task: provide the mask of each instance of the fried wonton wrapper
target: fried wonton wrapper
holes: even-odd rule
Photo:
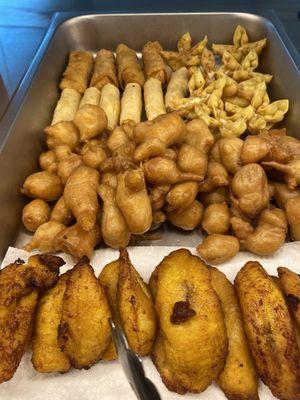
[[[100,49],[102,50],[98,51],[96,56],[95,61],[94,69],[92,77],[91,76],[90,86],[94,86],[101,91],[106,84],[110,83],[118,87],[118,82],[116,65],[116,61],[113,52],[105,49]]]
[[[100,360],[111,342],[111,332],[108,320],[111,316],[108,299],[104,290],[95,276],[93,268],[89,265],[89,261],[87,257],[83,257],[70,272],[63,300],[61,321],[58,330],[58,342],[60,347],[69,360],[72,366],[78,369],[85,368],[86,370]]]
[[[83,107],[84,105],[88,104],[95,105],[99,105],[100,97],[100,91],[95,87],[90,87],[86,89],[83,95],[79,104],[79,109]]]
[[[92,53],[87,51],[70,51],[69,58],[67,67],[63,74],[63,78],[60,83],[60,89],[64,90],[64,89],[68,88],[74,89],[82,95],[88,86],[89,80],[92,72],[93,66],[94,61]]]
[[[169,390],[182,394],[188,392],[199,393],[206,389],[218,376],[223,371],[227,353],[227,342],[226,329],[219,300],[211,285],[208,267],[198,258],[185,249],[180,249],[169,254],[156,268],[151,277],[150,286],[154,295],[159,327],[159,331],[152,354],[153,361],[161,376],[163,381]]]
[[[59,99],[55,108],[52,120],[51,125],[53,125],[59,122],[66,121],[73,121],[75,114],[78,109],[81,97],[79,93],[75,90],[71,88],[65,88],[61,93],[60,99]]]
[[[185,98],[188,92],[188,70],[184,67],[183,67],[172,73],[170,81],[167,87],[167,89],[165,97],[165,103],[166,107],[170,112],[170,108],[172,101],[183,98]]]
[[[63,265],[64,261],[59,257],[48,255],[36,255],[30,257],[26,264],[20,259],[1,270],[0,275],[0,332],[1,336],[0,353],[0,383],[11,379],[18,366],[30,340],[34,321],[34,315],[38,299],[38,289],[41,288],[45,289],[54,286],[57,280],[59,273],[59,267]]]
[[[237,399],[252,400],[258,399],[258,380],[254,364],[248,343],[244,328],[241,310],[239,304],[233,285],[219,269],[210,267],[210,271],[211,283],[221,302],[225,321],[228,340],[229,350],[224,369],[217,381],[227,398],[231,400]]]
[[[128,83],[126,86],[121,99],[121,104],[120,125],[124,124],[135,125],[141,122],[142,104],[142,91],[141,86],[137,83]]]
[[[128,83],[137,83],[142,87],[145,81],[145,77],[142,69],[138,59],[134,50],[121,43],[118,46],[116,50],[116,55],[118,70],[118,77],[119,83],[122,88],[126,87]]]
[[[114,85],[110,83],[108,83],[102,88],[99,105],[105,112],[107,117],[107,130],[112,131],[119,122],[121,105],[120,100],[120,92],[118,88]]]
[[[59,277],[58,283],[52,288],[46,291],[42,296],[39,302],[38,309],[36,314],[34,334],[32,348],[32,362],[35,369],[39,372],[45,373],[54,372],[67,372],[70,368],[70,362],[61,350],[58,344],[58,327],[60,323],[63,299],[66,288],[68,275],[64,274]]]
[[[142,56],[146,79],[155,78],[161,81],[162,86],[164,86],[167,80],[165,64],[163,59],[160,53],[163,49],[158,41],[150,42],[145,44],[142,50]]]
[[[153,120],[158,116],[166,113],[163,94],[162,85],[161,81],[156,78],[151,77],[145,82],[144,89],[144,99],[146,115],[148,120]]]
[[[236,276],[235,281],[235,287],[237,292],[243,315],[245,330],[248,338],[251,351],[259,374],[262,380],[270,389],[274,396],[283,400],[294,400],[299,398],[300,380],[300,351],[297,345],[294,326],[286,303],[283,294],[277,285],[258,262],[251,261],[246,263]]]

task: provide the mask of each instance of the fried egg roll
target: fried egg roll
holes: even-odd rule
[[[118,77],[120,85],[123,89],[125,87],[130,83],[137,83],[142,87],[145,81],[145,77],[141,66],[134,50],[121,43],[118,46],[116,50],[116,55],[118,70]]]
[[[146,115],[148,120],[153,120],[158,116],[166,113],[165,107],[162,87],[162,83],[159,79],[150,77],[145,83],[144,88],[144,99]]]
[[[70,52],[68,64],[66,69],[63,74],[63,77],[59,85],[62,90],[67,88],[77,90],[82,95],[88,86],[89,80],[92,72],[93,66],[94,61],[92,53],[87,51],[73,51]]]
[[[87,104],[94,105],[98,105],[100,100],[100,96],[101,94],[99,90],[95,87],[90,87],[86,89],[82,98],[79,105],[79,109],[83,107],[83,106]]]
[[[121,105],[120,100],[120,93],[118,88],[114,84],[108,83],[102,88],[101,95],[99,105],[105,112],[108,120],[107,129],[111,132],[119,122],[120,114],[120,109]]]
[[[93,74],[90,82],[90,86],[94,86],[100,90],[108,83],[110,83],[118,87],[118,82],[116,65],[116,61],[113,52],[105,49],[101,49],[96,56]]]
[[[72,121],[79,106],[81,96],[76,90],[69,88],[65,88],[61,93],[60,99],[59,99],[55,108],[51,125],[53,125],[58,122],[67,121]]]
[[[120,124],[133,124],[131,125],[137,124],[141,122],[142,104],[142,93],[141,86],[136,83],[130,83],[126,85],[126,86],[122,96],[121,103],[121,107]]]
[[[166,77],[167,79],[166,72],[165,63],[160,53],[163,49],[158,41],[153,41],[155,42],[150,42],[146,43],[142,50],[142,54],[143,62],[146,78],[147,79],[151,78],[155,78],[161,81],[163,86],[166,82]]]
[[[169,109],[170,103],[175,99],[182,98],[186,97],[186,96],[188,92],[188,72],[187,68],[183,67],[179,69],[172,73],[169,84],[168,85],[165,97],[165,104],[168,111]]]

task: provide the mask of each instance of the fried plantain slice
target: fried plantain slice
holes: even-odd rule
[[[298,326],[300,329],[300,276],[296,273],[285,267],[279,267],[277,270],[282,288],[289,308],[292,315],[293,315]]]
[[[95,276],[93,268],[89,264],[89,259],[83,256],[81,259],[70,272],[63,300],[61,321],[58,330],[58,341],[59,345],[73,367],[79,369],[83,368],[88,369],[102,358],[111,341],[111,332],[108,320],[111,316],[108,299],[104,290]]]
[[[35,327],[32,346],[32,362],[35,369],[39,372],[45,373],[54,372],[67,372],[71,366],[69,361],[58,345],[58,327],[61,319],[63,299],[67,284],[68,274],[66,273],[59,277],[58,283],[52,288],[45,292],[40,299],[36,315],[35,323]]]
[[[32,329],[38,297],[38,288],[47,288],[52,286],[57,282],[59,271],[59,267],[65,262],[59,257],[48,255],[36,255],[29,258],[27,263],[21,260],[9,265],[0,271],[0,334],[1,338],[0,345],[0,383],[11,379],[19,364],[29,342],[31,338]]]
[[[242,310],[246,333],[248,338],[251,351],[253,355],[258,372],[262,380],[271,390],[273,395],[283,400],[291,400],[300,399],[300,352],[297,344],[294,326],[282,293],[279,288],[278,284],[270,277],[259,263],[250,261],[240,270],[235,279],[235,285]]]
[[[104,267],[99,276],[99,281],[102,286],[105,290],[108,296],[109,301],[113,320],[117,327],[121,325],[117,296],[117,288],[119,276],[119,260],[114,260],[116,261],[111,262]],[[103,356],[103,360],[108,361],[116,359],[118,356],[114,342],[112,340],[108,348],[105,352]]]
[[[216,268],[211,267],[210,270],[211,283],[221,302],[226,326],[229,351],[227,357],[225,366],[223,371],[218,378],[217,382],[229,400],[254,400],[258,399],[258,378],[254,363],[245,332],[243,323],[241,310],[234,287],[224,274]]]
[[[205,263],[185,249],[181,249],[172,252],[157,266],[150,279],[150,285],[155,297],[155,306],[158,318],[159,330],[152,354],[153,361],[164,383],[169,390],[182,394],[189,392],[198,393],[206,389],[218,376],[223,370],[227,354],[227,340],[226,329],[220,302],[211,284],[209,270]]]
[[[121,324],[126,335],[128,342],[130,348],[141,356],[149,355],[154,343],[156,331],[156,318],[153,299],[150,290],[131,263],[127,250],[121,247],[119,262],[119,275],[117,297]]]

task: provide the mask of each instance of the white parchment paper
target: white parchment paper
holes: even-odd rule
[[[125,378],[118,361],[110,362],[101,362],[87,370],[72,370],[65,374],[42,374],[35,371],[31,363],[31,353],[29,349],[24,356],[13,378],[9,381],[0,385],[0,400],[7,400],[131,400],[135,397]],[[280,266],[287,266],[300,274],[300,242],[286,243],[275,255],[268,257],[258,257],[246,252],[241,252],[231,260],[219,267],[232,282],[241,267],[249,260],[258,260],[270,274],[277,275],[276,268]],[[146,246],[144,247],[129,247],[130,258],[135,267],[147,282],[150,277],[151,273],[158,263],[170,252],[178,248],[174,246]],[[154,382],[160,393],[162,400],[189,399],[201,399],[210,400],[225,399],[224,395],[214,382],[205,392],[199,394],[182,396],[169,392],[162,383],[158,374],[150,359],[146,357],[143,361],[147,376]],[[118,258],[118,252],[111,249],[101,249],[96,251],[91,261],[97,276],[107,263]],[[30,254],[25,251],[10,247],[1,266],[5,266],[19,258],[26,260]],[[269,389],[260,382],[259,390],[260,400],[274,399]],[[61,268],[62,273],[75,264],[70,256],[63,256],[66,262],[65,266]],[[191,252],[195,253],[195,248],[190,248]]]

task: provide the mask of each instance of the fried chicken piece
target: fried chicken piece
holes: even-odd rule
[[[294,317],[296,322],[300,329],[300,276],[296,273],[285,267],[280,267],[277,269],[282,289],[284,294],[291,313]]]
[[[150,286],[154,295],[159,327],[159,331],[152,354],[153,361],[161,376],[163,381],[169,390],[182,394],[189,392],[198,393],[206,389],[219,375],[223,370],[227,354],[227,335],[220,302],[211,284],[209,271],[206,265],[198,258],[185,249],[180,249],[169,254],[156,268],[151,277]]]
[[[229,350],[227,357],[225,366],[223,371],[217,379],[218,384],[224,392],[227,398],[231,400],[237,399],[244,400],[251,400],[258,399],[258,380],[254,363],[250,350],[245,332],[240,306],[233,286],[223,273],[216,268],[211,267],[210,270],[211,283],[221,302],[226,326]]]
[[[63,299],[67,284],[68,274],[64,274],[59,277],[58,283],[55,286],[44,293],[39,302],[35,322],[35,328],[32,347],[32,362],[35,369],[39,372],[45,373],[54,372],[67,372],[71,366],[69,361],[60,348],[58,344],[58,328],[61,317]]]
[[[56,283],[59,272],[59,267],[63,265],[64,261],[59,257],[48,255],[36,255],[29,258],[26,264],[21,260],[18,260],[14,263],[9,265],[0,271],[0,333],[1,337],[0,348],[0,383],[11,379],[17,368],[25,351],[31,336],[32,329],[38,297],[38,288],[45,288],[52,287]]]
[[[292,400],[299,399],[300,389],[300,351],[297,345],[295,331],[291,317],[283,295],[278,286],[258,262],[252,262],[250,261],[240,270],[235,279],[235,285],[239,299],[243,315],[245,329],[258,372],[262,380],[271,390],[273,395],[283,400]]]
[[[108,300],[104,290],[95,276],[93,268],[89,264],[89,259],[83,256],[81,259],[70,272],[63,301],[61,321],[58,330],[58,343],[63,352],[69,360],[72,366],[78,369],[88,369],[102,358],[111,341],[111,332],[108,320],[111,316]]]

